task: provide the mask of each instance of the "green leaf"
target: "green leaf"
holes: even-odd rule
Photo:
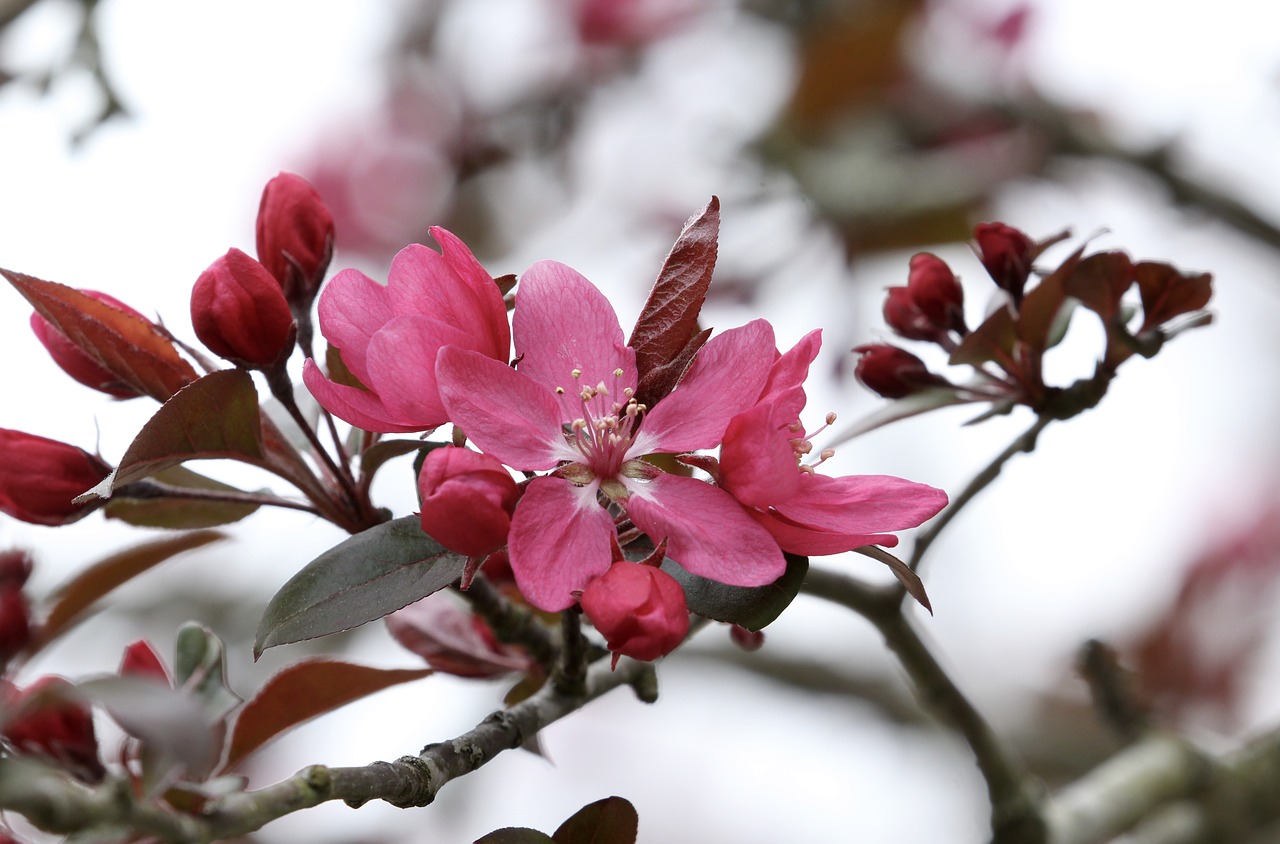
[[[191,550],[225,538],[223,534],[213,531],[195,531],[139,545],[114,554],[82,571],[58,588],[51,598],[48,613],[40,629],[40,645],[44,646],[78,622],[83,612],[96,601],[132,578],[184,551]]]
[[[290,579],[270,601],[258,628],[254,649],[255,657],[270,647],[297,642],[349,629],[385,616],[449,585],[461,576],[468,558],[445,549],[422,531],[418,516],[407,516],[366,529],[319,556]]]
[[[197,376],[190,364],[179,355],[171,340],[150,322],[94,299],[68,286],[43,280],[0,268],[0,272],[33,307],[87,355],[126,384],[162,402],[168,399]]]
[[[633,805],[622,797],[612,796],[585,806],[562,824],[551,838],[558,844],[634,844],[638,831],[638,815]]]
[[[113,488],[194,459],[228,458],[266,467],[262,443],[261,420],[257,392],[248,373],[237,368],[212,372],[181,389],[148,420],[130,445],[115,471],[82,497],[110,498]]]
[[[433,669],[383,669],[326,659],[314,659],[290,665],[267,681],[255,696],[247,702],[235,721],[229,751],[223,767],[229,771],[246,757],[278,736],[308,720],[391,686],[420,679],[433,673]]]
[[[554,839],[539,831],[527,828],[503,828],[487,834],[476,840],[473,844],[558,844]]]
[[[207,528],[236,522],[255,512],[261,506],[256,503],[190,499],[166,496],[159,489],[154,497],[128,497],[118,493],[102,507],[106,517],[120,520],[134,526],[185,529]],[[212,479],[181,466],[174,466],[153,474],[151,479],[166,486],[205,491],[240,493],[238,488]]]
[[[698,333],[698,317],[709,288],[717,257],[720,216],[719,199],[713,196],[706,206],[687,221],[666,259],[646,301],[628,342],[635,351],[638,376],[636,399],[650,407],[673,389],[684,368],[668,366],[685,352]]]
[[[661,568],[681,583],[690,611],[715,620],[740,625],[754,632],[760,630],[776,619],[797,595],[807,573],[809,564],[807,557],[786,553],[787,568],[783,575],[774,583],[759,587],[731,586],[691,574],[669,558],[663,561]]]

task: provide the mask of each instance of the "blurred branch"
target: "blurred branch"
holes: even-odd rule
[[[811,566],[803,588],[806,592],[852,609],[865,617],[875,625],[912,680],[923,708],[960,733],[969,745],[986,783],[991,804],[993,841],[997,844],[1034,844],[1045,841],[1045,827],[1029,778],[1020,763],[940,664],[905,614],[898,587],[874,587],[850,577]]]
[[[0,0],[0,29],[6,27],[37,3],[40,0]]]
[[[285,815],[332,800],[341,800],[354,807],[376,799],[401,807],[430,805],[445,783],[476,770],[503,751],[518,747],[546,726],[621,685],[633,685],[646,700],[654,666],[624,658],[613,671],[606,662],[599,662],[588,672],[584,696],[565,696],[549,683],[531,697],[507,710],[495,712],[469,731],[449,741],[428,745],[417,755],[360,767],[311,766],[283,781],[263,789],[209,800],[199,817],[176,812],[163,803],[134,799],[127,783],[112,778],[94,789],[23,760],[0,760],[0,808],[17,811],[46,831],[67,833],[126,826],[165,841],[208,841],[245,835]]]

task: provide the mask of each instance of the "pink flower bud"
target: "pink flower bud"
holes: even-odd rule
[[[0,428],[0,511],[20,520],[41,525],[61,525],[77,520],[90,511],[94,506],[73,503],[73,499],[99,483],[112,469],[99,458],[69,444],[19,431]]]
[[[671,652],[684,640],[689,628],[689,617],[683,590],[676,580],[656,567],[623,561],[614,563],[606,573],[590,581],[583,592],[580,601],[583,610],[606,640],[616,662],[620,654],[649,662]]]
[[[104,368],[38,312],[33,312],[30,319],[31,328],[56,364],[77,382],[120,399],[134,398],[143,395],[132,387],[121,382],[119,378]],[[79,291],[99,301],[145,320],[145,316],[127,305],[104,293],[90,290]]]
[[[128,646],[125,650],[119,672],[121,677],[137,677],[145,679],[154,680],[167,686],[171,685],[171,680],[169,674],[162,661],[151,645],[145,640],[138,640]]]
[[[942,331],[952,330],[962,334],[967,331],[963,309],[963,289],[948,265],[935,255],[928,253],[919,253],[911,259],[909,267],[908,288],[914,301],[933,326]]]
[[[482,556],[506,544],[512,513],[519,495],[518,485],[501,463],[491,456],[463,448],[446,447],[436,449],[429,453],[420,471],[418,485],[421,498],[421,522],[424,531],[450,550],[472,557]]]
[[[920,358],[900,348],[886,344],[863,344],[852,350],[861,355],[855,367],[855,375],[865,386],[885,398],[895,399],[904,397],[928,388],[954,386],[943,378],[930,372]]]
[[[1015,304],[1020,303],[1026,283],[1031,272],[1032,262],[1039,251],[1036,242],[1019,230],[1000,222],[978,224],[973,231],[980,260],[998,286],[1009,293]]]
[[[29,553],[19,550],[0,552],[0,589],[7,588],[21,588],[27,581],[33,569],[33,562]]]
[[[319,289],[332,256],[334,236],[334,223],[332,214],[313,186],[297,174],[282,172],[268,182],[262,194],[256,225],[256,244],[258,259],[279,284],[287,301],[296,309],[308,309]]]
[[[105,770],[100,760],[91,710],[88,705],[76,699],[72,685],[60,676],[46,676],[38,679],[25,689],[11,694],[8,710],[13,715],[3,729],[3,737],[18,753],[41,757],[60,765],[85,782],[96,783],[105,776]]]
[[[263,265],[242,251],[232,248],[200,275],[192,291],[191,304],[193,326],[198,337],[211,351],[243,368],[269,369],[282,362],[292,350],[296,333],[292,314],[280,286]]]

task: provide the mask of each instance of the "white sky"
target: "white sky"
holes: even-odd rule
[[[938,616],[924,623],[978,701],[1014,725],[1027,688],[1059,681],[1073,646],[1086,636],[1129,630],[1177,586],[1176,565],[1275,487],[1280,282],[1274,253],[1174,212],[1149,183],[1113,170],[1081,170],[1063,185],[1028,184],[1011,189],[1002,201],[1003,217],[1031,233],[1112,231],[1098,243],[1217,275],[1216,326],[1179,337],[1154,362],[1128,364],[1101,408],[1045,434],[1038,454],[1018,460],[937,548],[927,578]],[[106,290],[190,337],[187,298],[196,275],[231,245],[250,250],[260,186],[351,113],[378,84],[380,52],[396,21],[395,3],[308,2],[179,4],[150,0],[103,0],[102,21],[108,67],[135,119],[110,123],[74,152],[66,140],[86,114],[87,82],[68,79],[44,99],[17,85],[0,90],[0,265],[63,283]],[[504,824],[552,829],[580,805],[615,792],[636,799],[644,843],[680,840],[679,819],[695,814],[725,841],[820,840],[838,828],[844,840],[914,842],[980,840],[981,790],[962,751],[919,734],[886,731],[873,719],[670,660],[664,700],[652,710],[618,696],[547,732],[553,765],[520,753],[504,758],[424,812],[335,807],[317,814],[334,842],[384,822],[408,837],[429,827],[442,840],[461,840]],[[1280,219],[1280,179],[1272,161],[1280,139],[1280,15],[1262,2],[1223,0],[1214,4],[1076,0],[1044,3],[1025,59],[1033,79],[1052,95],[1100,110],[1106,126],[1128,141],[1181,137],[1195,171],[1213,175]],[[602,107],[582,165],[593,189],[564,217],[544,221],[495,272],[518,271],[535,258],[563,259],[607,288],[631,274],[651,276],[667,242],[624,243],[628,220],[676,202],[695,211],[731,174],[713,143],[722,128],[744,134],[785,94],[785,74],[760,78],[760,100],[719,110],[710,129],[696,118],[725,79],[753,66],[777,67],[781,49],[762,28],[736,24],[732,40],[701,30],[666,45],[631,100]],[[269,779],[313,761],[354,764],[398,755],[466,728],[492,704],[493,690],[433,678],[298,733],[264,768]],[[26,328],[28,308],[14,292],[0,289],[0,360],[7,360],[0,425],[34,431],[118,456],[151,406],[111,403],[61,377]],[[1029,422],[1020,418],[957,431],[964,414],[940,414],[847,445],[836,460],[843,471],[890,472],[954,489]],[[816,324],[827,328],[828,356],[883,333],[875,297],[838,312],[822,303],[835,282],[836,252],[819,238],[761,298],[788,342]],[[252,576],[266,591],[335,537],[295,515],[260,514],[242,527],[228,571]],[[0,546],[33,546],[43,565],[36,588],[51,587],[55,572],[139,535],[96,518],[58,532],[0,518]],[[860,659],[876,660],[876,644],[862,624],[805,601],[777,625],[775,647],[809,649],[814,641],[849,641]],[[57,49],[69,5],[47,1],[0,48],[7,63],[34,68]],[[60,671],[111,666],[124,642],[106,619],[94,636],[56,654]],[[770,232],[726,207],[723,253],[770,249]],[[472,18],[511,21],[522,0],[477,0]],[[410,664],[372,634],[357,645],[370,662]],[[860,266],[892,285],[906,276],[903,255]],[[374,736],[362,724],[406,710],[414,723]],[[178,565],[162,589],[209,578],[198,565]],[[383,502],[410,511],[409,485],[386,483]],[[963,249],[944,253],[971,283],[981,270]],[[267,840],[288,841],[310,818],[271,826]],[[1260,688],[1251,715],[1261,722],[1280,715]],[[639,303],[631,289],[618,295],[624,324]],[[834,394],[813,399],[811,411],[850,404]],[[705,60],[677,84],[664,68],[693,67],[692,55]],[[661,104],[670,125],[651,126],[653,105]],[[687,177],[655,187],[656,175],[674,170]],[[744,311],[720,314],[724,326],[755,316]],[[908,787],[914,808],[906,811],[892,797]],[[852,402],[855,415],[876,405],[864,396]],[[722,733],[713,750],[697,743]]]

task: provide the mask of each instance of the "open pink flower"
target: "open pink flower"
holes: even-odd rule
[[[896,546],[897,540],[890,532],[914,527],[936,514],[948,501],[944,491],[888,475],[823,476],[802,462],[812,447],[798,420],[806,400],[802,384],[821,345],[820,331],[813,331],[776,360],[761,398],[755,405],[732,419],[726,430],[719,460],[719,481],[777,541],[784,550],[803,555],[834,554],[866,545]]]
[[[394,258],[385,287],[355,269],[344,270],[332,279],[319,297],[320,332],[341,352],[343,363],[367,390],[327,380],[313,360],[306,361],[303,373],[305,384],[320,403],[334,415],[365,430],[388,433],[428,430],[449,420],[439,396],[435,366],[438,351],[448,344],[476,352],[502,366],[509,354],[510,332],[500,290],[461,240],[437,226],[430,231],[441,246],[442,254],[416,243],[403,249]]]
[[[610,569],[616,521],[597,499],[600,492],[624,510],[634,525],[657,542],[667,539],[667,555],[695,574],[730,585],[760,586],[781,576],[786,564],[777,544],[727,493],[704,481],[665,473],[640,458],[650,453],[681,453],[719,444],[729,420],[750,405],[763,390],[775,352],[772,328],[762,319],[720,334],[703,347],[678,387],[651,409],[633,400],[637,377],[634,351],[626,346],[618,319],[604,296],[584,277],[562,264],[546,261],[533,265],[521,279],[514,319],[518,371],[482,353],[454,345],[441,348],[437,368],[440,395],[450,417],[480,449],[519,470],[556,470],[530,482],[513,515],[508,546],[511,566],[523,595],[535,606],[552,612],[568,608],[591,579]]]

